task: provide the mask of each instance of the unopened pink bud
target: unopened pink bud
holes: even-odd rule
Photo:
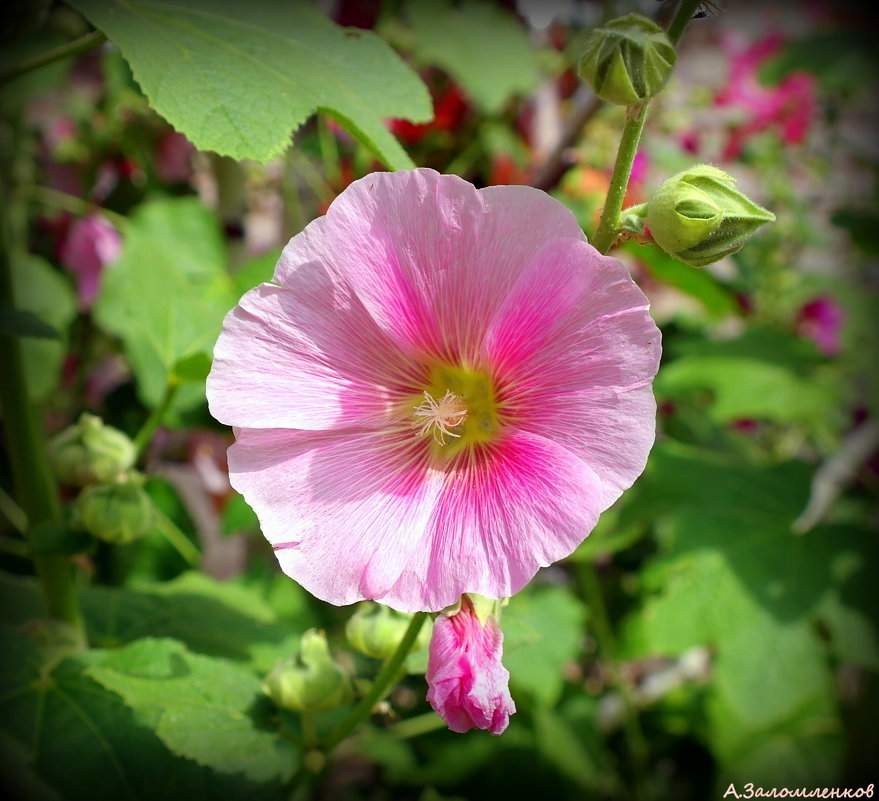
[[[454,615],[440,614],[435,622],[429,650],[429,658],[426,676],[428,687],[427,700],[452,731],[462,733],[474,728],[489,730],[493,735],[499,735],[508,727],[509,715],[517,711],[508,688],[509,673],[501,663],[503,635],[494,616],[489,614],[483,623],[476,613],[469,597],[465,595],[462,599],[460,610]]]

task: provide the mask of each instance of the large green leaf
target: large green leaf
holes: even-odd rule
[[[106,689],[88,675],[89,663],[104,656],[111,658],[112,652],[91,652],[64,660],[50,671],[32,642],[6,627],[0,627],[0,649],[4,658],[0,674],[0,725],[5,736],[0,737],[0,757],[4,766],[15,762],[15,771],[0,774],[0,786],[6,798],[61,799],[68,801],[150,801],[159,797],[168,801],[210,801],[217,798],[245,801],[255,798],[280,799],[279,782],[254,783],[239,775],[216,772],[170,752],[148,725],[115,693]],[[245,707],[240,710],[243,721],[250,721]]]
[[[291,132],[316,111],[327,111],[369,144],[390,168],[411,168],[413,163],[384,125],[384,118],[400,117],[423,123],[432,116],[429,95],[420,80],[383,41],[369,31],[340,28],[305,3],[276,0],[180,0],[165,2],[106,0],[70,0],[118,46],[130,64],[135,77],[154,108],[201,149],[229,156],[266,161],[280,154],[289,145]]]
[[[514,688],[524,689],[545,705],[552,706],[559,700],[564,682],[563,666],[568,662],[576,660],[582,644],[585,609],[571,594],[561,587],[550,586],[543,589],[520,593],[512,599],[502,615],[502,628],[505,634],[505,649],[503,661],[511,675],[511,683]]]
[[[872,541],[863,531],[827,527],[797,536],[791,528],[809,493],[809,468],[796,462],[766,469],[732,464],[716,457],[666,444],[656,449],[642,485],[644,510],[655,522],[666,553],[652,563],[643,576],[645,586],[654,591],[643,608],[629,618],[625,638],[631,656],[676,655],[695,645],[708,645],[714,654],[713,673],[707,696],[707,735],[728,777],[778,784],[829,780],[841,747],[827,648],[816,634],[815,621],[824,621],[835,651],[850,658],[854,655],[868,663],[876,654],[876,632],[867,622],[871,609],[849,605],[865,595],[857,588],[867,580]],[[855,623],[839,613],[839,605],[851,610]],[[769,752],[779,755],[775,762],[757,757]],[[864,640],[857,649],[851,642],[858,637]],[[824,755],[820,761],[809,756],[816,752]]]
[[[417,0],[407,5],[406,12],[415,36],[414,50],[417,60],[426,65],[440,66],[458,82],[472,101],[488,114],[498,114],[514,94],[528,92],[536,87],[540,78],[536,50],[529,42],[523,25],[503,7],[481,0],[470,0],[454,7],[446,0]]]
[[[748,332],[738,339],[721,341],[693,340],[671,348],[680,355],[664,366],[655,383],[656,394],[660,400],[699,400],[706,390],[711,394],[707,412],[712,422],[723,423],[747,417],[782,423],[808,424],[822,430],[834,424],[840,400],[838,377],[824,367],[813,344],[798,338],[758,329]]]
[[[290,750],[279,748],[279,738],[267,728],[271,705],[262,693],[259,680],[252,672],[234,662],[194,654],[177,640],[144,638],[119,649],[91,652],[86,673],[104,687],[120,695],[141,721],[145,721],[172,752],[224,773],[242,773],[252,780],[262,782],[285,777],[292,767]]]
[[[121,337],[135,374],[142,399],[151,406],[158,404],[177,364],[198,354],[209,354],[218,335],[224,315],[235,303],[238,297],[226,269],[226,255],[218,223],[214,216],[194,198],[154,200],[142,205],[134,213],[124,231],[124,248],[113,268],[105,272],[100,296],[94,310],[96,320],[103,328]],[[203,400],[203,385],[196,383],[180,387],[181,405],[191,406]]]
[[[176,638],[194,652],[248,663],[256,672],[268,672],[276,659],[297,651],[300,634],[315,623],[303,610],[302,620],[281,624],[271,608],[253,591],[238,585],[220,583],[202,574],[190,573],[174,581],[134,589],[94,587],[81,591],[80,598],[91,642],[99,646],[110,647],[131,643],[144,636]],[[0,604],[5,622],[18,625],[43,614],[39,591],[34,581],[0,574]]]

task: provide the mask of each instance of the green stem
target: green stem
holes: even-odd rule
[[[645,102],[639,106],[627,106],[627,119],[620,142],[603,212],[599,224],[592,241],[593,246],[603,254],[609,251],[619,233],[619,219],[633,164],[645,123],[649,102]],[[701,0],[682,0],[676,10],[667,30],[667,34],[672,44],[677,45],[685,29],[699,5]]]
[[[317,126],[319,146],[325,173],[331,186],[338,187],[341,180],[341,163],[339,151],[335,136],[329,125],[328,119],[323,115],[317,115]]]
[[[406,657],[410,651],[427,616],[426,612],[416,612],[413,617],[395,652],[384,664],[369,691],[347,717],[326,740],[323,745],[324,752],[329,753],[361,723],[369,717],[375,705],[391,688]]]
[[[179,382],[172,377],[168,381],[163,395],[159,403],[153,410],[134,438],[134,443],[137,459],[141,457],[148,446],[173,400],[179,387]]]
[[[200,564],[201,554],[198,549],[179,527],[155,506],[153,511],[156,527],[169,543],[187,563],[191,567],[196,568]]]
[[[81,216],[86,216],[97,212],[104,216],[121,231],[127,224],[127,220],[125,216],[68,193],[42,186],[33,186],[25,188],[18,189],[19,194],[26,198],[31,198],[36,201]]]
[[[62,59],[75,56],[92,49],[103,43],[107,37],[100,31],[95,31],[77,39],[26,60],[10,70],[0,75],[0,86],[4,85],[10,81],[26,73]]]
[[[447,727],[446,722],[434,712],[429,712],[421,715],[403,720],[393,726],[391,731],[394,736],[400,739],[406,739],[414,737]]]
[[[627,106],[627,119],[620,142],[604,208],[600,221],[592,242],[593,246],[601,253],[607,253],[617,236],[620,215],[634,160],[646,118],[649,104],[645,102],[639,106]]]
[[[668,26],[666,32],[672,44],[677,46],[687,26],[692,19],[702,0],[682,0],[676,11],[674,16]]]
[[[578,569],[583,595],[590,613],[590,618],[598,646],[598,652],[608,670],[614,687],[619,692],[624,704],[624,734],[632,763],[635,796],[638,796],[649,751],[646,739],[641,728],[637,709],[629,686],[623,677],[615,658],[616,640],[605,603],[599,578],[592,562],[585,561],[578,564]]]
[[[27,529],[27,515],[9,494],[0,487],[0,512],[20,534],[24,534]]]
[[[44,522],[64,525],[54,480],[49,468],[42,429],[28,394],[26,371],[19,338],[0,334],[0,361],[4,366],[3,378],[0,382],[0,400],[6,444],[19,506],[26,516],[28,532]],[[34,567],[41,584],[48,617],[64,621],[75,627],[85,641],[83,622],[75,590],[73,565],[66,556],[55,554],[34,555]],[[0,306],[15,307],[12,273],[11,233],[6,212],[0,210]],[[0,186],[0,196],[8,197],[7,193]],[[8,204],[4,203],[1,208],[8,209]]]

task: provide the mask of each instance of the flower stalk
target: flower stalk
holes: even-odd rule
[[[323,744],[324,753],[329,753],[361,723],[368,718],[374,707],[390,690],[404,662],[417,638],[423,624],[427,617],[426,612],[416,612],[413,617],[395,652],[386,660],[370,689],[348,716],[327,738]]]
[[[650,101],[627,107],[627,120],[623,130],[602,215],[598,227],[592,240],[592,244],[600,253],[607,254],[619,234],[620,216],[634,161],[646,119]],[[682,0],[673,17],[667,30],[668,37],[673,45],[677,45],[686,27],[699,5],[700,0]]]
[[[102,32],[96,30],[77,39],[59,46],[22,62],[0,76],[0,87],[16,78],[27,73],[57,61],[75,56],[93,49],[104,43],[108,37]]]
[[[27,518],[27,532],[44,523],[63,525],[62,515],[54,480],[49,467],[44,439],[34,408],[28,396],[26,372],[19,339],[10,335],[0,335],[0,363],[4,364],[4,377],[0,384],[0,403],[6,440],[16,492],[16,500]],[[71,624],[85,643],[83,621],[75,591],[73,567],[69,559],[61,554],[34,555],[33,563],[40,582],[48,616]],[[6,213],[0,213],[0,307],[15,308],[12,280],[12,254],[9,219]]]

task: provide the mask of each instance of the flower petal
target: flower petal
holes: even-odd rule
[[[287,269],[285,287],[263,284],[246,293],[227,316],[214,351],[214,363],[206,387],[211,413],[223,423],[250,428],[271,427],[278,428],[325,429],[343,425],[378,425],[387,422],[397,398],[419,392],[425,381],[420,370],[379,330],[349,287],[315,257],[307,261],[312,237],[319,237],[320,225],[312,224],[309,235],[291,240],[281,260],[289,266],[295,255],[301,259],[296,269]]]
[[[488,329],[482,359],[492,365],[505,392],[505,410],[518,427],[562,444],[593,469],[602,482],[600,510],[609,507],[643,470],[655,435],[655,403],[650,385],[659,365],[661,336],[648,312],[648,301],[618,260],[599,255],[592,247],[580,242],[558,241],[544,248],[527,268]]]
[[[511,430],[497,443],[492,445],[488,454],[445,474],[446,480],[421,542],[417,543],[398,582],[379,600],[402,611],[442,609],[456,602],[465,591],[496,599],[515,595],[541,568],[570,554],[596,524],[603,491],[599,479],[588,466],[563,447],[529,432]]]
[[[273,544],[282,569],[315,596],[339,606],[364,599],[381,600],[403,573],[426,528],[442,484],[442,475],[424,467],[425,443],[407,431],[397,436],[360,429],[351,429],[322,432],[239,429],[236,444],[229,449],[230,474],[234,488],[243,494],[258,516],[265,536]]]
[[[473,359],[488,323],[535,252],[546,243],[558,237],[585,238],[572,214],[561,204],[539,190],[522,186],[495,187],[479,190],[456,176],[439,174],[426,168],[409,172],[373,173],[353,183],[331,205],[326,216],[327,251],[332,253],[335,268],[353,288],[379,326],[406,351],[455,362]],[[275,279],[286,284],[287,269],[280,265]]]

